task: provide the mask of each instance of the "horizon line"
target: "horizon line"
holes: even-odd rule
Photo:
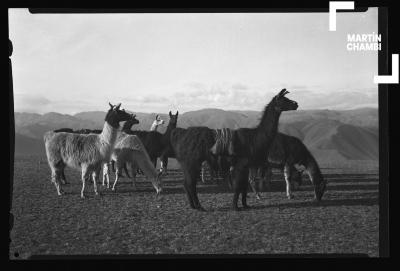
[[[57,113],[57,114],[74,116],[74,115],[82,113],[101,112],[107,112],[106,110],[104,111],[100,110],[82,111],[75,113],[62,113],[55,111],[51,111],[43,113],[39,113],[26,111],[15,111],[14,109],[14,114],[17,113],[21,113],[42,115],[53,113]],[[377,107],[369,106],[360,107],[349,109],[328,109],[330,108],[322,109],[318,108],[314,109],[305,109],[295,110],[298,111],[348,111],[366,109],[379,109],[379,105],[375,106]],[[191,112],[196,112],[204,110],[218,110],[228,112],[262,112],[262,110],[259,111],[255,110],[226,110],[218,108],[201,108],[203,109],[192,110],[190,111],[180,112],[180,114],[183,114]],[[151,114],[168,114],[168,112],[166,113],[154,112],[145,112],[126,110],[126,111],[134,113]]]

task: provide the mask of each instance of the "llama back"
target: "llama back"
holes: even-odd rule
[[[77,134],[61,132],[55,133],[49,132],[51,133],[45,135],[46,150],[48,157],[54,162],[62,162],[73,168],[79,169],[82,164],[100,164],[106,161],[111,155],[112,146],[101,141],[97,135],[91,134]]]
[[[114,153],[118,153],[125,149],[135,150],[140,151],[144,151],[145,155],[150,159],[148,154],[144,145],[138,136],[134,135],[125,135],[123,136],[118,138],[118,141],[115,146]]]
[[[112,158],[120,163],[127,162],[133,162],[139,165],[144,172],[147,177],[157,178],[157,173],[152,163],[149,155],[144,145],[138,136],[134,135],[126,135],[122,140],[118,141],[116,145],[113,153]],[[135,159],[141,159],[139,161]]]
[[[302,141],[296,137],[282,134],[279,135],[283,138],[283,143],[286,149],[286,152],[290,158],[287,158],[293,161],[293,163],[297,163],[306,166],[311,162],[316,162],[312,154],[311,153]]]

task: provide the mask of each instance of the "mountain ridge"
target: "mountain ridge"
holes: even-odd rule
[[[363,160],[378,161],[379,155],[379,143],[378,108],[360,108],[351,110],[304,110],[284,112],[281,116],[279,126],[279,131],[299,138],[319,160],[329,163],[345,163],[351,160]],[[106,112],[100,111],[86,111],[72,115],[50,112],[42,115],[33,113],[15,112],[16,147],[16,153],[38,152],[38,148],[44,149],[43,134],[47,131],[61,128],[84,129],[102,129]],[[192,126],[206,126],[213,129],[220,128],[251,128],[257,126],[262,113],[257,111],[227,111],[219,109],[208,108],[199,110],[186,112],[178,116],[178,127],[186,128]],[[132,127],[133,130],[149,130],[152,123],[158,113],[148,113],[134,112],[141,123]],[[161,133],[165,132],[169,117],[168,113],[159,115],[165,120],[165,125],[158,127]],[[28,144],[35,144],[40,147],[30,148]]]

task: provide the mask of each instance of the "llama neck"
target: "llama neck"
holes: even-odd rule
[[[159,124],[155,121],[154,121],[150,129],[150,131],[157,131],[158,125]]]
[[[163,144],[169,144],[170,136],[173,129],[177,127],[172,127],[174,126],[169,124],[167,127],[166,131],[164,133],[162,138],[163,142]]]
[[[105,122],[104,125],[103,129],[100,135],[99,135],[101,140],[108,144],[113,145],[114,145],[115,142],[118,134],[118,129],[111,126],[109,123]]]
[[[274,137],[276,135],[278,128],[279,120],[281,113],[280,111],[276,110],[275,109],[273,105],[268,105],[265,110],[261,120],[258,126],[257,127],[257,131],[259,135],[270,137]]]
[[[133,125],[133,123],[128,123],[126,122],[122,128],[122,131],[125,132],[130,131]]]
[[[164,136],[168,136],[169,137],[173,129],[176,128],[176,124],[175,127],[172,127],[174,126],[169,124],[167,127],[166,132],[165,130]]]

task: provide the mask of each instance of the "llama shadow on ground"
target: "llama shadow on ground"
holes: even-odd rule
[[[273,208],[278,208],[282,209],[287,208],[293,208],[316,207],[320,207],[343,206],[359,206],[357,205],[366,206],[371,206],[379,204],[379,200],[378,196],[373,198],[368,198],[346,199],[331,199],[323,200],[319,202],[309,199],[305,201],[299,202],[284,202],[276,203],[251,206],[247,209],[241,208],[240,211],[253,210],[259,210]],[[209,211],[233,211],[231,206],[225,206],[213,209],[209,209]]]
[[[227,183],[220,182],[216,184],[206,183],[208,184],[198,183],[197,186],[197,191],[200,193],[214,194],[221,193],[232,193],[233,189],[229,188]],[[331,185],[330,186],[328,182],[327,189],[333,191],[347,191],[378,190],[379,188],[378,184],[358,185]],[[163,187],[163,193],[168,194],[179,194],[184,193],[183,185],[183,181],[175,183],[177,184],[173,186],[169,183],[166,183]],[[269,188],[257,189],[261,192],[286,192],[286,186],[285,182],[273,181]],[[297,190],[293,190],[294,192],[299,191],[308,191],[313,192],[315,188],[311,185],[301,185]],[[248,192],[252,192],[249,186]]]
[[[378,179],[369,177],[373,174],[366,174],[365,179],[363,174],[356,175],[354,174],[335,174],[335,177],[341,177],[333,179],[331,178],[325,178],[328,180],[327,189],[331,191],[357,191],[378,190],[379,186]],[[132,187],[132,180],[125,177],[120,179],[116,187],[116,191],[102,187],[101,191],[107,194],[141,193],[144,192],[154,193],[155,191],[150,181],[141,175],[137,175],[136,188]],[[218,178],[213,180],[215,181],[207,180],[205,184],[199,180],[197,183],[197,189],[198,193],[216,194],[223,193],[232,193],[233,191],[228,185],[228,181]],[[181,194],[185,193],[183,186],[183,175],[173,172],[162,177],[163,194]],[[274,175],[273,181],[270,183],[269,187],[263,187],[259,181],[255,184],[259,192],[286,192],[286,184],[281,175]],[[297,189],[292,191],[295,193],[297,191],[308,191],[313,192],[314,188],[309,179],[303,179],[303,184]],[[249,186],[248,192],[251,193],[252,191]],[[373,182],[375,179],[376,183]],[[111,182],[112,187],[113,182]]]

